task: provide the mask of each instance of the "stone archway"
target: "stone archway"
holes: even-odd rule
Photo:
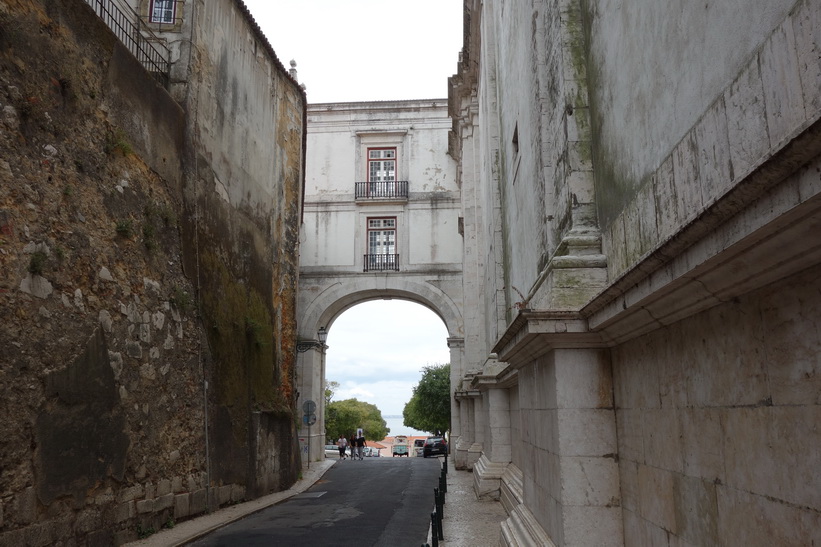
[[[300,279],[298,318],[299,351],[297,358],[297,384],[299,392],[299,409],[305,400],[315,401],[317,421],[309,427],[304,421],[300,430],[300,439],[303,457],[315,461],[323,457],[324,432],[325,346],[319,343],[316,334],[320,327],[330,330],[334,322],[343,312],[360,303],[382,299],[402,299],[420,304],[430,309],[441,318],[448,332],[447,342],[450,349],[451,376],[457,378],[463,376],[464,350],[463,336],[464,330],[461,306],[461,279],[456,276],[450,279],[445,276],[414,276],[393,275],[376,277],[369,276],[340,278],[311,276]],[[452,400],[452,421],[454,428],[459,426],[458,409]],[[451,435],[458,435],[458,431],[454,430]]]

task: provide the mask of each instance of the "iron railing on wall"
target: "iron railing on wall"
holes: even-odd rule
[[[165,44],[164,40],[156,36],[131,7],[118,0],[84,0],[113,32],[122,43],[153,77],[164,87],[168,86],[170,67],[170,51]]]
[[[366,254],[364,257],[364,272],[375,271],[399,271],[398,254]]]
[[[355,199],[380,199],[391,198],[408,199],[408,181],[382,181],[378,182],[355,182]]]

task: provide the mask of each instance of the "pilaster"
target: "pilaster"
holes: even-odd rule
[[[318,461],[324,459],[325,431],[324,410],[325,352],[328,346],[316,339],[300,340],[297,344],[297,386],[298,392],[297,411],[299,415],[299,433],[301,456],[303,461]],[[302,407],[306,401],[313,401],[315,405],[314,413],[316,420],[313,424],[309,425]]]

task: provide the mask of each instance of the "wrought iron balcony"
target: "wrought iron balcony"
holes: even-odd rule
[[[364,272],[375,271],[399,271],[398,254],[364,254]]]
[[[355,198],[358,200],[365,200],[372,199],[376,200],[393,199],[399,199],[408,200],[408,181],[381,181],[379,182],[355,182]]]

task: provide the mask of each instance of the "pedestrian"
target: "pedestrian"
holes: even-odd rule
[[[365,438],[363,434],[360,434],[356,439],[356,446],[358,458],[361,460],[363,459],[363,455],[365,443]]]
[[[341,460],[345,460],[345,454],[347,446],[347,441],[343,433],[340,437],[337,442],[337,446]]]

